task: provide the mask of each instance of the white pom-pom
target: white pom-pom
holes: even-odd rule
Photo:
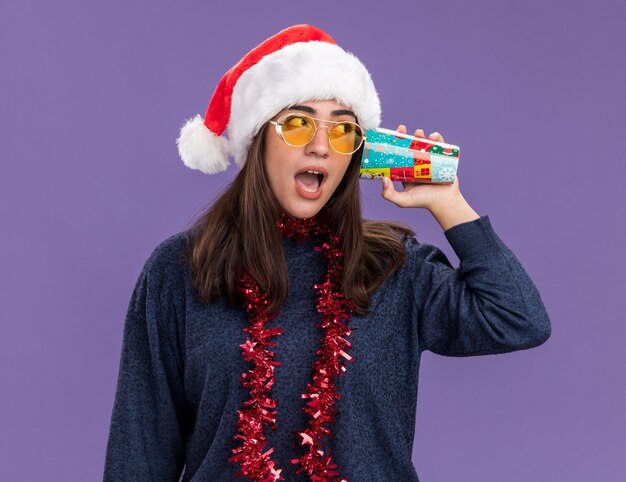
[[[228,143],[225,138],[217,135],[211,131],[205,126],[203,118],[198,114],[195,117],[188,120],[183,126],[180,131],[180,135],[177,140],[178,151],[181,158],[186,166],[192,169],[199,170],[207,174],[214,174],[225,171],[229,165],[227,157],[228,155]]]

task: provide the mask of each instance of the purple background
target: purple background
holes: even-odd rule
[[[624,208],[625,3],[565,1],[321,2],[147,2],[21,2],[4,2],[0,16],[0,218],[2,225],[0,240],[0,480],[92,481],[101,479],[119,363],[124,318],[131,292],[143,263],[157,243],[185,227],[235,175],[235,168],[213,177],[186,168],[179,159],[174,141],[184,120],[205,110],[218,79],[249,49],[284,27],[305,22],[321,27],[368,66],[382,98],[384,127],[434,130],[462,148],[459,177],[462,194],[480,215],[488,214],[497,233],[520,259],[540,291],[553,324],[553,336],[539,348],[505,355],[456,359],[423,354],[413,461],[423,482],[466,481],[625,481],[626,467],[625,233]],[[401,210],[379,197],[380,184],[362,180],[365,216],[404,221],[417,230],[419,240],[442,247],[455,267],[459,262],[433,217],[425,210]]]

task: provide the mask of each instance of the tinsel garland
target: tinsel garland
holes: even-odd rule
[[[316,326],[324,330],[316,360],[313,365],[312,383],[307,384],[307,390],[300,398],[309,400],[302,410],[310,417],[307,427],[297,433],[301,445],[307,445],[307,452],[299,458],[292,459],[291,463],[300,465],[296,473],[307,472],[312,482],[348,482],[339,476],[336,464],[332,460],[332,450],[326,456],[321,440],[332,435],[331,430],[327,425],[335,421],[334,401],[342,399],[334,384],[335,377],[347,371],[341,359],[352,361],[352,357],[347,353],[351,345],[347,338],[351,332],[347,325],[347,321],[354,310],[354,304],[344,296],[339,289],[343,264],[339,238],[331,232],[322,212],[318,217],[301,220],[291,218],[283,213],[276,225],[283,235],[301,242],[309,237],[322,245],[316,247],[328,261],[327,269],[320,283],[314,285],[317,295],[316,308],[322,315],[322,322]],[[274,448],[266,448],[265,425],[275,431],[277,403],[271,396],[271,388],[275,381],[274,368],[280,365],[270,347],[277,345],[271,338],[282,333],[282,328],[267,329],[264,325],[279,313],[268,312],[268,298],[252,276],[243,272],[239,278],[239,288],[243,296],[250,326],[242,329],[249,335],[242,347],[244,360],[252,363],[253,368],[241,375],[241,384],[250,391],[250,397],[237,412],[239,416],[235,438],[243,441],[241,445],[234,449],[229,461],[241,464],[241,471],[237,473],[237,477],[245,476],[254,481],[268,482],[285,479],[281,475],[281,470],[271,458]]]

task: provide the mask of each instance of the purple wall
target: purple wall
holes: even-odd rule
[[[321,2],[167,2],[78,2],[21,2],[4,3],[0,17],[0,304],[0,479],[15,481],[81,481],[101,479],[127,305],[139,271],[154,246],[186,226],[234,175],[234,169],[213,178],[183,167],[174,144],[182,122],[196,113],[203,114],[217,81],[249,48],[288,25],[307,22],[327,30],[344,48],[357,54],[369,68],[383,101],[383,127],[434,130],[462,148],[459,177],[462,194],[480,215],[488,214],[495,229],[522,262],[539,289],[554,326],[551,339],[539,348],[505,355],[455,359],[423,354],[413,463],[424,482],[617,481],[626,475],[626,367],[624,177],[625,173],[625,2],[520,2],[458,1],[340,2],[335,6]],[[368,218],[403,220],[417,230],[419,240],[442,247],[456,267],[459,262],[433,217],[425,210],[402,210],[379,198],[380,184],[362,181],[364,206]]]

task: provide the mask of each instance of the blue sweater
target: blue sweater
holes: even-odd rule
[[[353,363],[346,362],[347,372],[336,380],[341,399],[334,406],[338,412],[331,439],[323,439],[332,452],[340,474],[351,482],[418,481],[412,458],[420,355],[425,349],[445,356],[465,356],[504,353],[538,346],[550,336],[551,324],[538,291],[516,257],[495,233],[487,216],[449,228],[444,234],[460,260],[460,268],[454,269],[441,249],[410,238],[406,240],[407,254],[405,264],[374,293],[370,315],[350,318]],[[243,359],[240,344],[245,343],[247,319],[244,310],[219,301],[209,304],[201,302],[192,287],[189,269],[177,256],[186,244],[183,231],[161,242],[147,260],[134,289],[125,321],[120,367],[106,455],[104,481],[178,481],[185,465],[182,481],[234,481],[240,466],[227,460],[240,441],[235,440],[237,411],[250,394],[240,384],[240,375],[251,367]],[[294,475],[297,467],[289,461],[305,452],[303,447],[293,447],[294,432],[307,426],[300,395],[305,390],[320,340],[313,284],[323,276],[325,261],[309,240],[300,244],[285,238],[283,242],[291,293],[279,316],[267,324],[284,328],[274,349],[281,364],[277,369],[272,395],[277,402],[277,431],[267,430],[268,447],[276,447],[272,456],[287,481],[309,480],[307,474]]]

